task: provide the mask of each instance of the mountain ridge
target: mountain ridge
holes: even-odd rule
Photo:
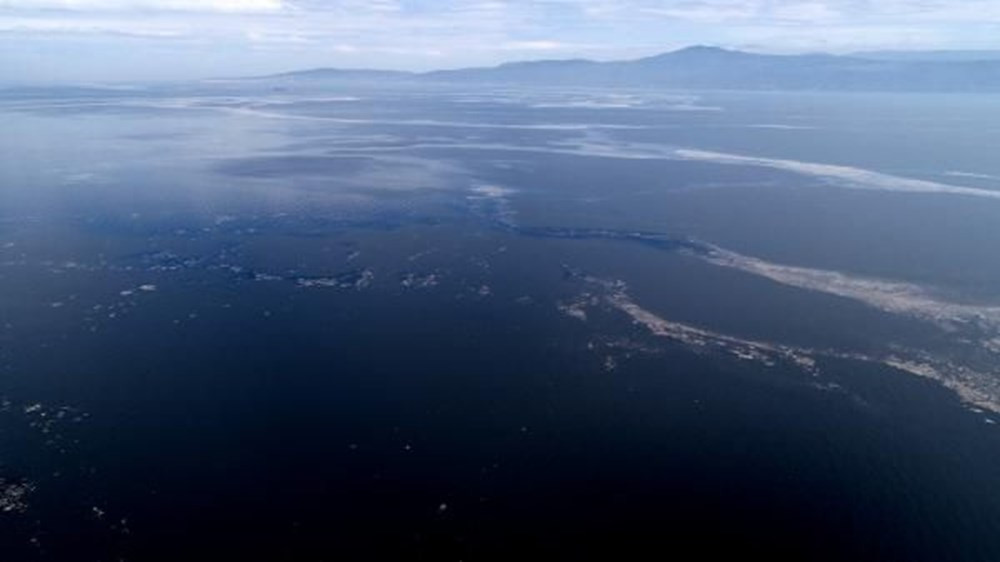
[[[936,60],[882,55],[865,57],[863,53],[846,55],[819,53],[794,55],[762,54],[702,45],[697,45],[673,51],[631,60],[599,61],[584,59],[564,59],[513,61],[491,66],[417,72],[384,70],[323,68],[288,72],[253,79],[300,81],[332,80],[382,82],[392,81],[537,85],[659,87],[685,89],[880,91],[947,92],[1000,92],[1000,59],[967,60],[963,58]]]

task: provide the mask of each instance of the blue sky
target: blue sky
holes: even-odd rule
[[[611,59],[648,55],[693,44],[707,44],[766,52],[850,51],[872,49],[1000,49],[1000,0],[366,0],[0,0],[0,80],[75,80],[166,79],[252,74],[319,66],[395,68],[416,70],[488,64],[517,59],[589,57]]]

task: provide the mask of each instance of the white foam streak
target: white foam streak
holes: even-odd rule
[[[976,179],[983,180],[1000,181],[1000,176],[980,173],[959,171],[947,171],[944,175],[952,177]]]
[[[642,129],[646,127],[637,125],[628,125],[593,123],[502,123],[451,121],[423,119],[367,119],[284,113],[248,107],[222,106],[204,106],[203,109],[212,109],[263,118],[336,123],[350,125],[377,125],[439,127],[488,129],[567,131],[583,131],[595,129]]]
[[[880,362],[886,365],[909,374],[932,380],[954,393],[965,403],[982,410],[1000,413],[1000,385],[995,376],[978,372],[950,362],[936,361],[928,358],[916,359],[907,359],[895,357],[890,357]]]
[[[778,264],[743,255],[713,246],[709,253],[704,256],[705,260],[716,265],[740,270],[786,285],[829,294],[858,301],[882,311],[913,316],[941,324],[948,328],[971,323],[996,331],[1000,330],[1000,306],[985,304],[981,305],[952,302],[936,296],[934,292],[925,287],[909,283],[851,275],[836,271],[824,270]]]
[[[674,153],[682,159],[722,164],[766,167],[816,177],[835,182],[839,185],[853,188],[900,192],[945,194],[1000,199],[1000,191],[952,185],[937,182],[901,177],[853,167],[791,160],[747,156],[692,149],[678,149]]]
[[[587,282],[603,289],[603,301],[612,308],[626,314],[636,324],[642,326],[655,336],[670,339],[696,350],[723,352],[741,360],[755,362],[774,367],[779,361],[787,361],[813,374],[817,373],[815,360],[811,356],[812,350],[745,339],[718,333],[686,324],[665,319],[637,304],[628,293],[625,283],[621,281],[614,282],[588,277]],[[570,316],[586,320],[586,307],[596,305],[600,300],[589,294],[585,294],[569,305],[561,305],[560,310]]]
[[[995,373],[980,371],[946,358],[934,356],[923,351],[908,349],[896,349],[888,353],[878,354],[829,349],[814,349],[746,339],[720,333],[678,322],[668,320],[641,306],[632,299],[623,281],[614,282],[588,277],[586,282],[603,290],[601,300],[586,293],[578,300],[559,308],[566,314],[585,321],[587,307],[603,302],[628,316],[635,324],[643,326],[650,334],[677,342],[695,351],[723,352],[742,360],[755,362],[770,367],[782,362],[794,365],[811,375],[819,375],[817,359],[822,357],[880,364],[906,373],[935,381],[974,409],[1000,413],[1000,382]]]
[[[766,123],[764,124],[756,124],[746,125],[745,128],[758,129],[792,131],[811,130],[815,130],[817,127],[800,125],[774,124]]]
[[[795,348],[748,340],[711,332],[681,323],[666,320],[643,308],[631,300],[625,292],[618,292],[608,297],[609,304],[628,315],[635,323],[643,326],[656,336],[671,339],[694,348],[721,349],[742,360],[759,362],[769,366],[774,365],[779,358],[790,360],[797,365],[811,369],[815,366],[814,360],[808,357],[805,351]]]

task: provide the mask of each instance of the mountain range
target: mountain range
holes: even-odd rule
[[[858,91],[969,92],[1000,92],[1000,55],[994,52],[964,53],[959,56],[928,52],[923,56],[919,53],[872,52],[849,55],[814,54],[796,55],[761,54],[704,46],[696,46],[654,56],[631,60],[602,62],[582,59],[511,62],[492,67],[469,68],[418,73],[394,71],[321,68],[254,78],[285,83],[328,81],[476,83],[551,86],[615,86],[693,89]]]

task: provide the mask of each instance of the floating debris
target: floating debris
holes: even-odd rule
[[[374,272],[369,269],[365,269],[346,272],[332,277],[300,277],[296,279],[297,286],[309,288],[320,287],[342,289],[352,289],[361,290],[370,287],[375,278]]]
[[[422,275],[414,273],[404,273],[399,284],[406,289],[424,289],[436,287],[440,282],[439,274],[433,273]]]
[[[0,513],[23,513],[27,510],[29,506],[27,502],[28,497],[37,490],[35,484],[29,481],[24,481],[12,482],[4,478],[0,477]]]

